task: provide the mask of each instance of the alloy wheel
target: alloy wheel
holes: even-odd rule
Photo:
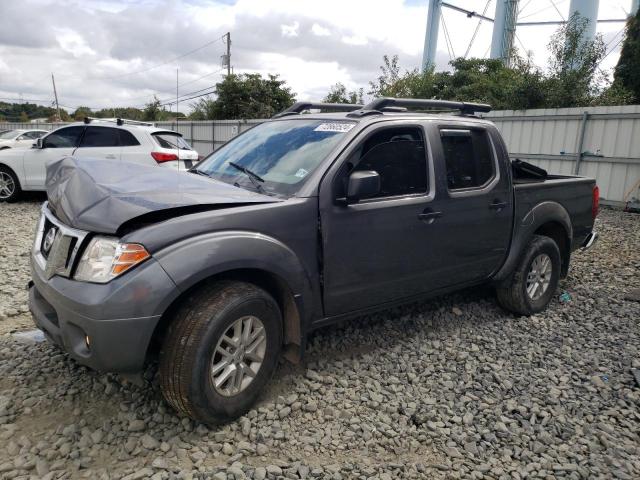
[[[244,316],[233,322],[218,341],[211,360],[210,379],[213,387],[220,395],[228,397],[236,395],[246,389],[255,378],[263,362],[266,350],[266,331],[261,320],[254,316]]]
[[[15,191],[15,183],[12,177],[9,173],[5,172],[0,172],[0,199],[7,199],[11,197]]]
[[[546,253],[542,253],[534,258],[527,275],[526,288],[528,296],[533,300],[537,300],[544,295],[550,285],[552,273],[552,265],[551,258]]]

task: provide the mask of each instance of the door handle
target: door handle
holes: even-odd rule
[[[430,224],[434,223],[436,219],[442,217],[442,212],[425,212],[418,214],[418,218],[422,221],[428,224]]]
[[[494,200],[489,206],[489,208],[497,211],[501,211],[503,209],[507,206],[507,202],[502,201],[498,200]]]
[[[104,158],[109,159],[114,159],[117,157],[113,154],[108,154],[104,156],[106,157]]]

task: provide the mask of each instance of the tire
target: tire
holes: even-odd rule
[[[561,256],[558,246],[553,239],[544,236],[535,235],[523,253],[515,271],[511,276],[509,284],[497,288],[497,296],[499,304],[505,309],[518,314],[527,316],[544,310],[551,300],[558,286],[561,268]],[[548,259],[548,266],[551,270],[541,274],[542,270],[541,265],[545,264]]]
[[[20,198],[22,191],[19,181],[14,172],[10,169],[0,165],[0,202],[6,202],[11,203],[16,201]]]
[[[260,393],[275,371],[282,342],[282,323],[280,309],[274,299],[262,289],[248,283],[225,281],[205,285],[189,296],[177,310],[165,336],[160,354],[159,367],[160,383],[164,398],[177,411],[201,422],[212,425],[228,422],[245,413],[251,408]],[[256,336],[262,324],[265,339],[260,342],[257,336],[254,342],[238,343],[237,326],[239,321],[242,329]],[[239,388],[234,382],[238,380],[236,373],[238,364],[245,375]],[[216,386],[213,381],[222,381],[227,370],[232,371],[229,379]],[[262,361],[259,366],[255,361],[262,352]],[[237,342],[235,348],[227,339]],[[247,369],[255,373],[253,379]]]

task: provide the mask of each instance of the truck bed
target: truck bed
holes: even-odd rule
[[[572,241],[572,250],[580,247],[592,229],[593,223],[592,202],[595,180],[590,178],[576,176],[548,175],[546,179],[538,178],[513,178],[516,223],[521,222],[532,207],[542,202],[556,202],[563,206],[571,218],[573,230]]]

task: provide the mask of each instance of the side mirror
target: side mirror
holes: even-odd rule
[[[43,148],[43,143],[42,138],[38,138],[35,143],[32,144],[32,148],[41,149]]]
[[[349,204],[359,202],[361,199],[373,197],[379,193],[381,188],[381,183],[379,174],[375,171],[370,170],[368,171],[358,171],[354,172],[350,175],[348,183],[346,200]]]

